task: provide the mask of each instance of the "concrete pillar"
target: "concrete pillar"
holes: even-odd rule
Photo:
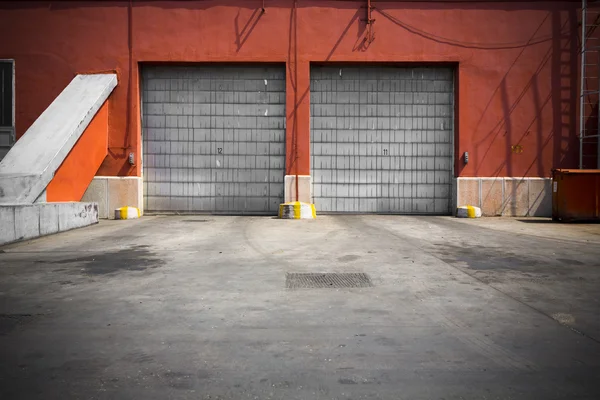
[[[288,62],[288,70],[286,86],[286,162],[285,201],[296,201],[311,202],[310,182],[310,61],[293,59]],[[298,177],[298,197],[296,200],[296,173]]]

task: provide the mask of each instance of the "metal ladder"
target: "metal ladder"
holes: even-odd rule
[[[579,169],[600,169],[600,40],[600,2],[594,1],[582,0],[581,35],[580,62],[581,68],[580,109],[579,146]]]

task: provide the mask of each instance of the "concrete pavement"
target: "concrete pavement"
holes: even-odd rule
[[[445,217],[362,216],[319,216],[317,220],[284,220],[256,217],[182,216],[178,217],[148,217],[132,221],[103,221],[98,225],[0,249],[0,398],[47,399],[83,398],[92,399],[552,399],[600,399],[600,297],[600,225],[558,225],[535,219],[485,219],[464,221]],[[359,272],[369,274],[373,288],[285,289],[286,272]]]

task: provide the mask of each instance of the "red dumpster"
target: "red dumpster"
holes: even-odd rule
[[[552,171],[553,176],[552,189],[552,218],[556,221],[600,221],[600,169],[589,169],[585,170],[573,169],[556,169]]]

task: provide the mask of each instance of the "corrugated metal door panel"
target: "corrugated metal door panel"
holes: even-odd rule
[[[0,127],[0,162],[11,148],[14,143],[14,133],[13,128]]]
[[[313,184],[313,200],[319,212],[363,212],[437,214],[450,214],[453,159],[453,134],[454,102],[453,69],[446,67],[423,67],[417,68],[370,66],[311,66],[311,172]]]
[[[11,60],[0,60],[0,162],[11,148],[15,141],[14,122],[14,62]]]
[[[275,214],[284,196],[285,140],[285,67],[248,65],[230,65],[185,67],[159,66],[143,67],[143,152],[144,204],[147,211],[200,212],[247,214]]]

